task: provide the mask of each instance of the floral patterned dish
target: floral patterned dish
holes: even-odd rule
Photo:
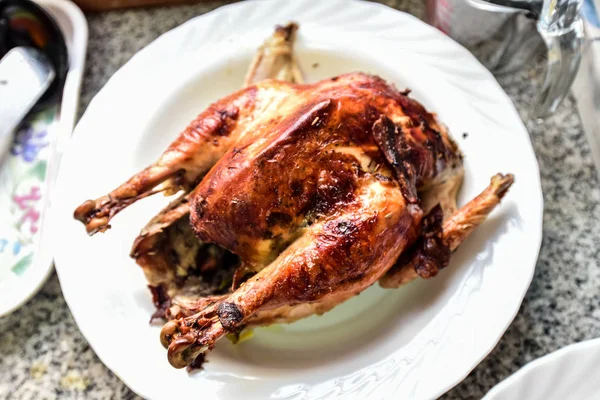
[[[60,104],[49,103],[29,114],[16,130],[10,152],[0,163],[0,317],[15,310],[37,292],[52,270],[52,253],[45,234],[45,217],[50,207],[51,192],[61,153],[62,143],[69,138],[75,119],[87,42],[87,23],[82,13],[72,2],[64,0],[41,0],[37,2],[53,16],[64,34],[69,54],[69,67]]]

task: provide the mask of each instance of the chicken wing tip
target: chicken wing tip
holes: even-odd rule
[[[491,178],[491,185],[493,189],[493,193],[499,198],[502,199],[508,191],[514,182],[515,179],[513,174],[510,173],[506,174],[498,173]]]
[[[77,207],[73,214],[74,219],[78,220],[84,224],[87,232],[91,236],[98,232],[103,232],[110,228],[109,221],[109,217],[96,217],[95,214],[97,210],[97,202],[93,200],[87,200]]]
[[[299,25],[296,21],[291,21],[284,25],[276,25],[275,30],[276,28],[276,32],[280,33],[285,34],[285,38],[286,40],[290,40],[292,39],[292,35],[299,29]]]

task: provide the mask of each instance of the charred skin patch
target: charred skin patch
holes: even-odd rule
[[[457,145],[449,135],[442,133],[443,127],[439,126],[433,114],[427,112],[423,106],[406,95],[399,93],[395,99],[401,107],[403,112],[409,119],[409,123],[396,124],[385,115],[381,115],[372,128],[374,138],[387,161],[391,164],[402,187],[410,202],[413,203],[416,196],[414,188],[419,189],[426,186],[442,172],[449,167],[456,168],[462,163],[462,155]]]
[[[405,252],[398,260],[396,265],[401,266],[412,264],[417,272],[422,278],[427,279],[436,276],[439,271],[448,266],[450,260],[451,250],[443,239],[443,213],[441,208],[438,204],[422,219],[421,235],[414,244],[409,251]]]
[[[345,221],[340,221],[335,223],[333,229],[332,227],[333,232],[343,236],[350,235],[356,233],[358,229],[356,225],[352,222],[352,221],[349,220]]]
[[[220,304],[217,309],[217,314],[221,323],[226,330],[231,331],[235,331],[243,319],[243,315],[239,308],[233,303],[224,302]]]
[[[231,131],[238,118],[239,114],[239,109],[236,107],[231,107],[225,109],[219,110],[218,113],[221,122],[219,127],[216,131],[217,136],[223,136],[228,135]]]
[[[203,368],[204,363],[207,362],[206,357],[206,353],[200,353],[190,364],[186,367],[187,372],[192,372],[202,370]]]
[[[375,178],[381,182],[392,182],[393,180],[392,178],[379,173],[374,174]]]
[[[153,304],[155,305],[156,309],[155,313],[151,317],[150,322],[152,322],[156,319],[164,319],[167,311],[171,304],[171,299],[167,292],[166,286],[162,285],[156,286],[148,285],[149,290],[151,291]]]
[[[415,157],[414,152],[404,135],[400,131],[398,126],[385,116],[381,116],[374,124],[372,130],[374,138],[389,164],[391,165],[404,196],[408,202],[414,204],[419,201],[416,184],[418,177],[415,170]]]
[[[197,199],[193,199],[196,201],[193,201],[192,206],[194,207],[196,214],[198,217],[202,217],[204,214],[207,203],[207,201],[203,198],[199,198]]]
[[[266,222],[268,227],[279,226],[284,228],[289,226],[293,222],[293,217],[287,213],[279,212],[274,211],[268,214]],[[266,236],[272,236],[271,234]]]

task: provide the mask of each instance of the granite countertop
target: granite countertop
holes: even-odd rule
[[[526,121],[540,167],[545,204],[543,241],[534,279],[517,316],[495,349],[464,381],[445,395],[444,399],[480,399],[490,388],[528,362],[571,343],[600,336],[600,297],[597,292],[600,276],[600,190],[589,147],[572,98],[567,98],[556,114],[541,125]],[[0,319],[0,399],[82,398],[132,399],[136,397],[117,377],[104,367],[78,330],[62,296],[57,276],[53,275],[39,293],[27,304],[10,316]],[[226,2],[216,1],[190,6],[119,11],[88,15],[90,31],[88,55],[81,100],[81,111],[115,71],[136,52],[164,32],[195,16],[215,8]],[[524,117],[533,95],[531,71],[525,71],[499,80]],[[389,0],[381,2],[422,17],[424,3],[418,0]]]

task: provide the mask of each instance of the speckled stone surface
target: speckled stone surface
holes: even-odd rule
[[[535,276],[518,315],[492,353],[460,384],[445,395],[444,399],[480,399],[490,388],[526,363],[568,344],[600,336],[600,298],[598,291],[600,270],[600,188],[582,127],[572,99],[568,98],[555,115],[540,126],[527,122],[525,114],[533,95],[529,70],[500,80],[527,123],[540,166],[545,204],[543,242]],[[61,294],[55,274],[37,295],[25,306],[10,316],[0,319],[0,399],[42,399],[49,398],[72,399],[132,399],[136,397],[117,377],[104,367],[79,332]],[[218,1],[191,6],[123,11],[89,15],[90,41],[81,104],[81,112],[111,75],[135,53],[162,33],[195,16],[226,3]],[[423,16],[423,3],[418,0],[389,0],[384,3],[419,16]]]

